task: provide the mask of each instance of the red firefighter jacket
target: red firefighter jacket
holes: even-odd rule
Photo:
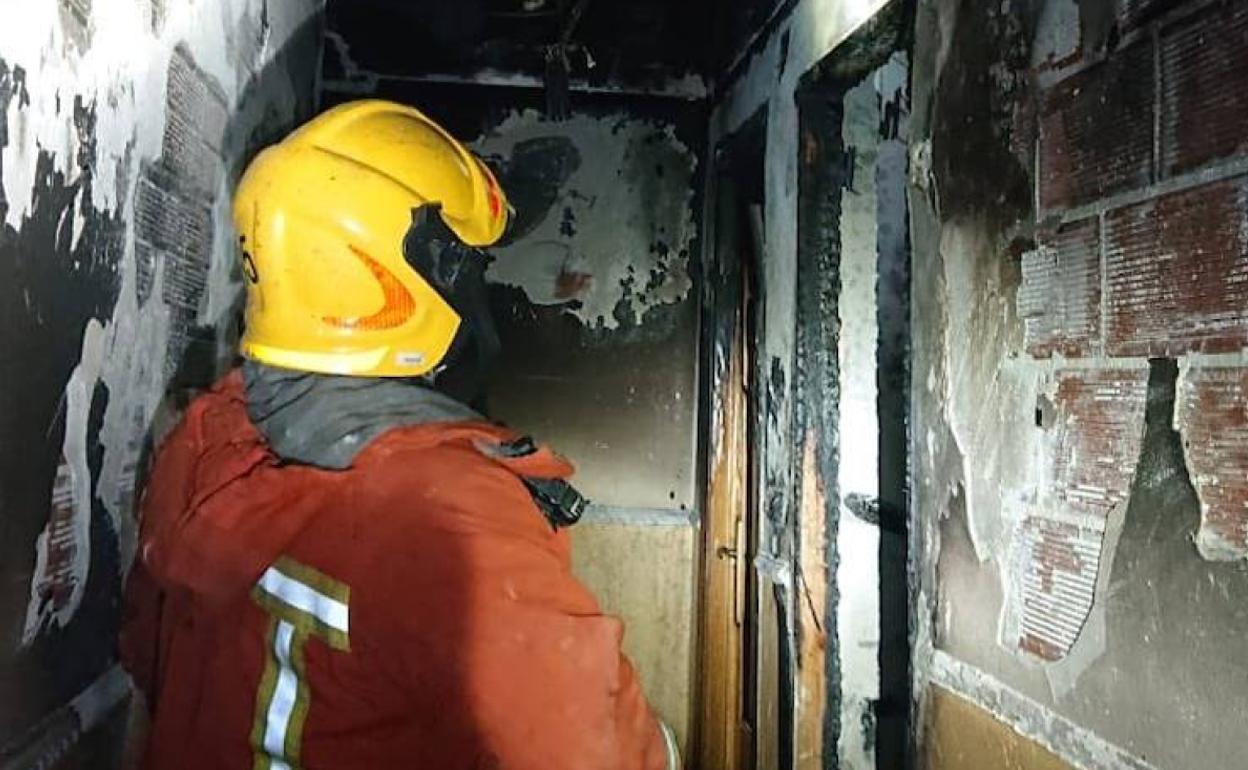
[[[667,761],[660,729],[621,650],[622,623],[603,614],[592,595],[571,574],[567,535],[552,530],[520,478],[561,478],[571,467],[546,449],[510,460],[490,450],[516,436],[486,423],[427,424],[388,430],[364,449],[346,472],[280,463],[247,416],[240,376],[236,372],[194,403],[157,455],[142,508],[138,557],[128,581],[122,656],[153,712],[143,767],[152,769],[317,768],[397,768],[529,770],[661,770]]]

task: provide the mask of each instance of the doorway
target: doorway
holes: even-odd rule
[[[799,560],[806,581],[826,580],[819,628],[825,636],[821,673],[804,664],[798,682],[821,676],[826,687],[819,733],[825,765],[850,770],[893,770],[907,767],[910,736],[910,603],[908,579],[910,261],[907,146],[909,63],[904,42],[908,16],[904,3],[894,3],[804,76],[798,89],[798,287],[796,309],[796,428],[802,455],[812,457],[813,475],[802,465]]]
[[[763,179],[766,120],[761,112],[714,149],[709,217],[713,234],[706,259],[703,320],[704,458],[706,513],[703,533],[698,767],[737,770],[782,767],[781,736],[787,732],[782,722],[790,711],[782,706],[781,622],[775,587],[756,568],[769,534],[760,499],[760,377],[757,354],[761,334],[762,264],[765,257]]]

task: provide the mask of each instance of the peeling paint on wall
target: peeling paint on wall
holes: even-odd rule
[[[36,565],[30,587],[30,599],[22,636],[22,645],[30,645],[40,633],[52,626],[64,627],[76,612],[82,599],[91,562],[90,524],[92,511],[92,477],[88,462],[88,416],[103,361],[104,328],[92,318],[84,331],[80,362],[72,374],[65,390],[65,433],[62,451],[63,464],[58,467],[52,493],[52,509],[46,526],[36,542]]]
[[[490,280],[520,288],[534,304],[561,307],[587,325],[609,330],[640,322],[649,310],[681,302],[693,288],[689,268],[691,245],[696,234],[693,207],[696,154],[676,137],[673,126],[656,124],[622,113],[601,117],[578,114],[563,122],[548,121],[534,110],[514,112],[474,145],[477,151],[500,166],[503,177],[525,157],[544,152],[548,166],[543,182],[551,200],[538,221],[527,221],[521,211],[512,243],[493,250],[497,260],[490,266]]]

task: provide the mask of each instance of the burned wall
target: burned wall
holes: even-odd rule
[[[1241,276],[1248,261],[1243,115],[1248,16],[1241,4],[1218,2],[1082,2],[1038,0],[1009,9],[968,1],[919,4],[916,25],[911,189],[914,267],[917,640],[916,688],[931,682],[978,703],[1077,767],[1230,767],[1240,763],[1232,716],[1248,706],[1238,642],[1248,630],[1244,496],[1244,351],[1248,330]]]
[[[873,767],[877,761],[897,762],[905,750],[905,704],[895,704],[881,731],[878,719],[885,672],[879,666],[882,599],[879,565],[884,546],[879,517],[882,495],[893,505],[896,477],[886,478],[879,451],[886,439],[876,423],[876,367],[883,367],[881,322],[890,329],[904,325],[904,315],[881,313],[882,306],[897,307],[890,288],[877,288],[874,271],[904,269],[904,202],[901,197],[904,151],[896,133],[899,111],[904,110],[905,63],[872,72],[888,61],[896,36],[859,34],[887,3],[808,0],[782,4],[718,87],[710,127],[712,143],[728,140],[761,112],[766,118],[760,317],[755,377],[760,391],[758,510],[763,513],[762,551],[754,564],[761,591],[780,597],[784,653],[793,682],[781,706],[781,739],[796,767]],[[836,87],[806,88],[821,64],[839,62],[845,68],[827,74]],[[881,735],[888,745],[877,755]]]
[[[691,516],[696,507],[697,307],[695,287],[698,265],[704,112],[696,102],[674,99],[646,99],[612,94],[573,94],[574,113],[564,121],[545,118],[543,91],[524,87],[417,82],[380,78],[375,94],[417,106],[467,142],[494,168],[517,213],[505,241],[491,249],[491,300],[505,351],[488,404],[500,417],[523,414],[523,428],[554,442],[578,464],[578,482],[592,499],[606,507],[668,511]],[[327,102],[357,98],[358,92],[332,89]]]
[[[839,754],[843,767],[903,767],[907,742],[909,687],[906,619],[908,606],[905,561],[907,363],[909,339],[906,311],[909,274],[908,211],[905,197],[909,106],[907,55],[899,49],[850,87],[857,74],[843,80],[841,141],[846,161],[833,164],[845,169],[837,234],[840,245],[839,337],[837,346],[840,398],[837,431],[843,446],[836,471],[840,499],[837,512],[836,541],[839,556],[835,578],[839,600],[836,610],[841,688]],[[869,67],[873,57],[862,57],[859,72]]]
[[[311,111],[319,47],[319,1],[305,0],[272,6],[259,0],[179,1],[99,0],[24,4],[7,12],[0,26],[0,397],[0,526],[4,551],[0,595],[0,756],[21,763],[50,761],[126,693],[125,679],[115,666],[120,587],[134,549],[134,507],[156,415],[169,387],[210,378],[230,357],[229,334],[237,295],[228,207],[230,185],[250,152]]]
[[[504,367],[493,399],[502,414],[523,415],[527,428],[558,438],[560,448],[578,461],[578,481],[600,505],[692,513],[697,507],[697,294],[694,290],[700,197],[700,137],[691,130],[700,111],[691,107],[687,122],[627,110],[576,114],[561,123],[548,122],[532,109],[514,111],[474,142],[478,151],[495,163],[513,191],[555,184],[540,193],[541,205],[523,195],[512,205],[527,208],[510,243],[495,250],[496,260],[490,269],[499,317],[506,319]],[[553,172],[543,167],[556,157],[561,168]]]

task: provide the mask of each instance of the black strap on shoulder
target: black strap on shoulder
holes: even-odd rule
[[[522,436],[511,441],[498,443],[495,447],[496,455],[506,458],[516,458],[523,457],[534,454],[537,450],[537,445],[531,437],[527,436]]]
[[[562,479],[552,479],[528,477],[521,477],[537,505],[553,528],[568,527],[574,525],[581,519],[588,504],[588,500],[568,482]],[[522,457],[535,453],[538,448],[531,437],[525,436],[515,440],[497,445],[501,456],[512,458]]]

